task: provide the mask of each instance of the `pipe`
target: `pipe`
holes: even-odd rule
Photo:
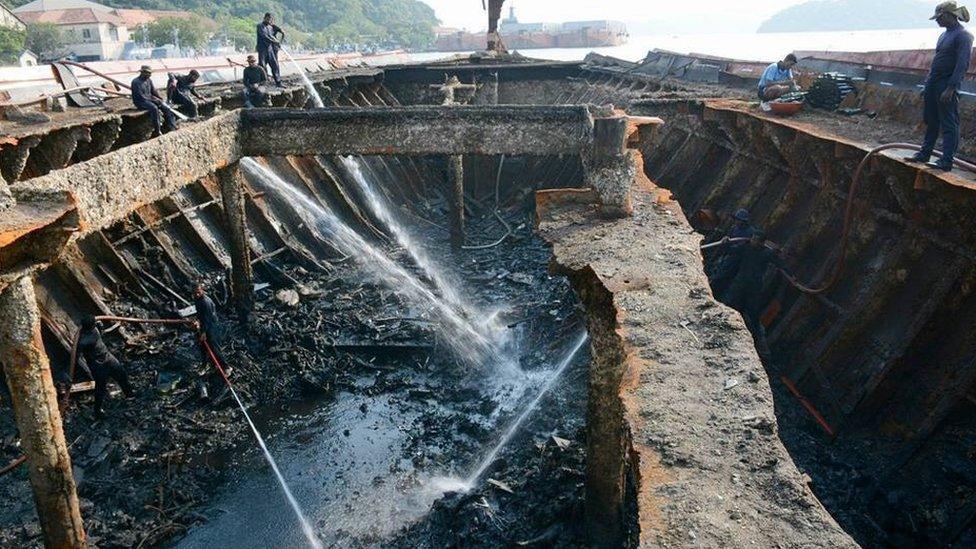
[[[741,237],[731,238],[726,237],[716,242],[705,244],[700,246],[700,250],[704,250],[721,246],[722,245],[730,243],[742,242],[746,242],[750,240],[750,238]]]
[[[134,323],[161,324],[190,324],[194,321],[183,319],[144,319],[125,317],[119,317],[106,315],[94,316],[94,318],[99,321],[127,322]]]
[[[779,377],[782,382],[787,388],[811,415],[817,422],[831,437],[835,437],[835,432],[816,408],[813,404],[808,401],[798,390],[791,380],[784,375]]]
[[[819,287],[810,287],[800,282],[796,278],[781,270],[787,280],[801,292],[812,295],[821,294],[831,289],[839,280],[844,267],[850,232],[854,214],[854,199],[863,170],[872,156],[886,150],[899,149],[918,151],[922,148],[918,145],[907,143],[889,143],[878,146],[869,151],[859,163],[854,173],[847,197],[840,246],[840,251],[837,263],[830,276],[825,283]],[[971,172],[976,173],[976,165],[954,158],[954,165]],[[935,150],[933,154],[941,158],[943,152]]]
[[[123,88],[131,90],[130,86],[120,81],[101,72],[91,68],[81,63],[67,60],[63,60],[58,62],[65,65],[77,67],[94,74]]]

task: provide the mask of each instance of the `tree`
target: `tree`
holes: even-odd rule
[[[32,23],[27,25],[26,48],[32,51],[42,60],[52,60],[60,58],[67,54],[65,39],[61,30],[57,25],[50,23]]]
[[[21,53],[23,52],[26,38],[24,33],[16,30],[5,27],[0,27],[0,63],[5,64],[12,64],[17,62]]]
[[[177,37],[181,47],[187,47],[198,49],[205,45],[210,37],[211,31],[202,19],[198,17],[167,17],[151,22],[147,27],[147,38],[154,46],[162,46],[168,44],[174,44]]]

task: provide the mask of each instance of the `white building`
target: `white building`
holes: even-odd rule
[[[5,27],[23,32],[26,28],[25,23],[15,15],[12,11],[2,4],[0,4],[0,27]]]
[[[132,40],[130,29],[135,30],[137,26],[165,17],[190,17],[189,12],[146,10],[116,9],[86,0],[35,0],[13,10],[14,14],[26,23],[49,23],[57,25],[64,34],[66,42],[66,54],[82,61],[114,60],[120,58],[127,43]]]

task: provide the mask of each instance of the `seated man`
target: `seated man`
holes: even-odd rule
[[[132,100],[135,107],[148,112],[154,127],[153,137],[169,131],[176,129],[176,119],[172,110],[166,105],[154,86],[151,79],[152,71],[151,67],[143,65],[140,70],[139,76],[132,80],[130,87]],[[161,111],[165,122],[164,126],[160,115]]]
[[[269,80],[265,69],[258,64],[254,55],[247,55],[247,66],[243,71],[243,79],[245,107],[250,108],[264,106],[266,97],[265,93],[262,90],[262,85]]]
[[[797,64],[797,57],[792,53],[787,55],[784,59],[768,66],[764,71],[758,83],[758,97],[764,102],[776,99],[790,91],[796,89],[796,83],[791,68]]]
[[[200,74],[195,68],[186,75],[178,75],[170,74],[170,78],[167,87],[168,101],[177,105],[182,108],[184,113],[191,119],[198,117],[198,106],[190,95],[200,100],[204,99],[195,91],[195,82],[200,78]]]

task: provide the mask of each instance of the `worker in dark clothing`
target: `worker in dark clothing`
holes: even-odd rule
[[[739,209],[734,213],[732,226],[720,241],[720,255],[710,262],[709,276],[710,282],[714,295],[720,295],[724,292],[735,277],[739,264],[739,256],[729,251],[747,245],[747,242],[734,240],[743,238],[750,239],[757,229],[750,222],[749,212],[744,209]]]
[[[738,266],[735,278],[721,297],[724,303],[740,312],[747,326],[753,334],[757,351],[762,359],[768,360],[771,355],[766,339],[765,328],[760,321],[763,304],[762,298],[763,282],[766,272],[771,265],[782,269],[786,268],[777,251],[766,246],[765,233],[759,229],[755,229],[747,245],[730,249],[729,254],[737,257]]]
[[[968,71],[973,43],[973,36],[959,22],[969,22],[970,16],[967,8],[958,6],[950,0],[937,5],[933,18],[946,31],[939,37],[930,70],[923,84],[924,112],[923,117],[926,126],[926,130],[921,150],[906,160],[914,162],[929,162],[941,130],[942,140],[942,157],[929,166],[945,171],[951,170],[960,139],[959,102],[959,88]]]
[[[167,98],[168,102],[178,105],[188,117],[192,119],[197,117],[199,112],[198,107],[193,98],[203,100],[203,97],[198,94],[195,88],[195,84],[200,76],[199,70],[193,69],[186,75],[178,75],[171,73],[167,87]]]
[[[213,301],[207,294],[202,284],[197,284],[194,293],[194,302],[197,318],[196,326],[197,330],[197,341],[203,363],[202,373],[197,382],[197,386],[201,400],[208,398],[207,384],[204,380],[208,372],[213,372],[213,359],[210,354],[211,351],[226,375],[230,376],[233,371],[222,354],[221,347],[222,327],[216,312],[216,307]],[[218,402],[222,399],[218,397]]]
[[[221,352],[222,327],[216,312],[216,307],[213,301],[207,294],[202,284],[197,284],[194,294],[194,304],[196,309],[198,333],[198,340],[200,344],[201,354],[205,362],[209,364],[211,360],[207,348],[202,343],[206,342],[222,366],[227,370],[227,363]]]
[[[143,65],[140,70],[139,76],[131,81],[131,95],[134,106],[139,109],[147,111],[154,126],[154,136],[176,129],[176,117],[172,110],[166,105],[151,81],[152,69],[147,65]]]
[[[118,383],[126,397],[130,397],[134,394],[129,382],[126,371],[117,359],[108,349],[103,341],[95,317],[89,316],[82,321],[78,344],[78,356],[84,358],[90,369],[95,382],[95,392],[94,411],[96,419],[103,417],[103,404],[108,391],[108,383],[110,379],[114,380]]]
[[[284,33],[281,28],[274,24],[273,16],[269,13],[265,13],[263,21],[257,25],[257,43],[258,63],[266,72],[269,66],[276,86],[281,87],[280,71],[278,59],[278,52],[280,48],[281,42],[284,38]]]
[[[247,66],[243,71],[244,98],[246,107],[251,108],[258,106],[264,106],[265,102],[265,94],[262,89],[262,85],[268,81],[267,73],[264,68],[258,65],[254,55],[247,55]]]

